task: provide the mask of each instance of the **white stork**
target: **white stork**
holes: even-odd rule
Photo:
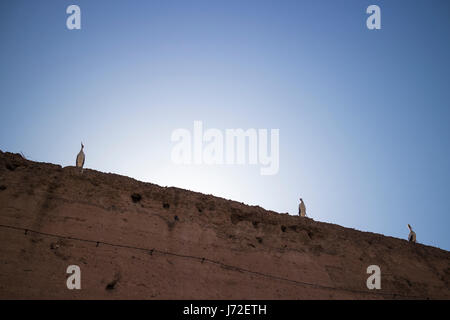
[[[84,146],[82,142],[81,143],[81,149],[77,156],[76,161],[76,167],[77,167],[81,168],[81,172],[83,172],[83,168],[85,160],[85,155],[83,151]]]
[[[408,223],[408,227],[410,231],[408,238],[408,241],[415,243],[416,241],[416,234],[412,229],[412,228]]]

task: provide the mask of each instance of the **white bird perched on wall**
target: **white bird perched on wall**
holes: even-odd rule
[[[416,241],[416,234],[412,229],[412,228],[408,223],[408,227],[410,231],[408,238],[408,241],[415,243]]]
[[[81,173],[83,170],[84,163],[85,161],[85,155],[83,151],[84,146],[82,142],[81,143],[81,149],[77,156],[76,161],[76,167],[82,168],[81,169]]]
[[[300,198],[299,211],[299,215],[302,217],[306,217],[306,208],[305,203],[304,203],[302,198]]]

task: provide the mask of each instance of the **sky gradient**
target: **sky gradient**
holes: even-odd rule
[[[85,144],[86,168],[116,173],[165,186],[175,186],[231,199],[285,213],[297,214],[298,197],[304,198],[309,216],[316,220],[407,239],[409,222],[416,232],[418,242],[450,250],[448,197],[450,189],[450,0],[372,1],[355,0],[265,1],[258,0],[204,1],[190,0],[178,1],[50,0],[30,1],[6,0],[0,2],[0,146],[1,151],[22,152],[31,160],[55,163],[63,166],[74,165],[81,141]],[[261,176],[257,165],[176,166],[171,160],[171,133],[178,128],[193,130],[194,120],[201,120],[206,129],[258,128],[280,130],[280,169],[277,175]],[[381,7],[382,30],[368,30],[366,8],[373,3]],[[68,30],[66,8],[73,3],[81,7],[81,30]]]

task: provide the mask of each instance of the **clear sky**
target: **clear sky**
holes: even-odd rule
[[[105,172],[112,172],[165,186],[175,186],[231,199],[281,212],[297,213],[298,197],[304,198],[309,216],[316,220],[407,239],[409,222],[415,229],[419,242],[449,250],[450,132],[450,0],[391,1],[371,0],[294,0],[160,1],[70,0],[33,1],[1,0],[0,5],[0,150],[24,153],[29,159],[73,166],[82,140],[85,145],[86,167]],[[280,169],[277,175],[261,176],[256,165],[175,165],[171,160],[171,133],[178,128],[192,129],[195,120],[201,120],[206,128],[280,129]],[[68,30],[66,8],[73,3],[81,7],[81,30]],[[381,7],[381,30],[368,30],[366,9],[371,3]]]

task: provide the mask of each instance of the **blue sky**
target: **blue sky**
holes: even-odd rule
[[[421,243],[450,250],[448,193],[450,189],[450,61],[450,2],[445,0],[378,1],[349,0],[335,1],[263,1],[259,0],[203,1],[112,1],[29,1],[9,0],[0,2],[0,150],[22,153],[32,160],[73,166],[81,140],[85,143],[86,168],[126,175],[144,181],[212,194],[281,212],[297,213],[298,197],[304,198],[309,216],[317,220],[401,238],[408,237],[407,223],[413,226]],[[280,169],[278,175],[262,176],[255,165],[176,166],[171,160],[171,133],[178,128],[192,129],[194,120],[201,120],[206,128],[253,128],[280,129]],[[68,30],[66,8],[73,3],[81,7],[82,30]],[[381,7],[382,30],[368,30],[366,8],[373,3]]]

